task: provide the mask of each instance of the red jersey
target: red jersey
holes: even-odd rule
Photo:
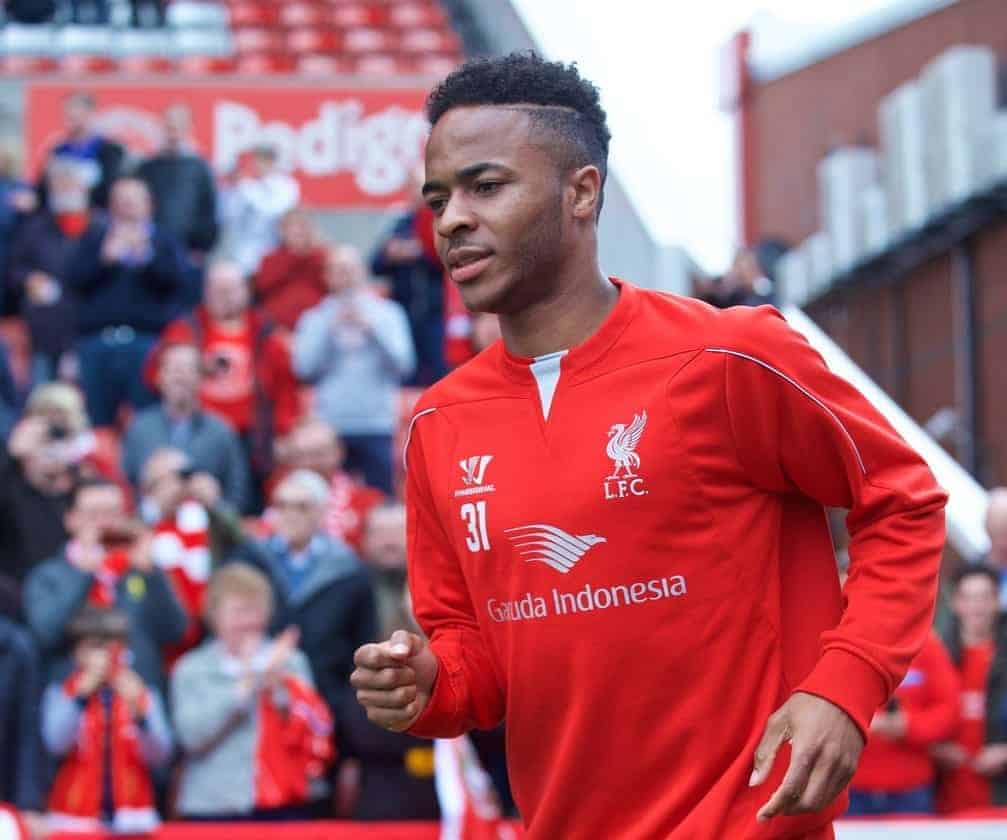
[[[248,323],[238,332],[221,331],[214,321],[208,320],[203,341],[202,351],[204,374],[200,391],[200,402],[205,409],[220,416],[239,432],[245,432],[253,425],[254,417],[255,393],[252,332]]]
[[[755,814],[783,779],[789,754],[781,753],[766,784],[749,789],[754,753],[769,716],[796,690],[822,696],[845,710],[862,730],[899,682],[930,629],[944,529],[944,496],[925,465],[857,391],[830,373],[816,352],[772,308],[716,310],[698,301],[640,290],[616,280],[620,299],[596,334],[568,352],[533,360],[514,357],[499,342],[428,390],[417,405],[406,446],[410,584],[415,614],[440,662],[433,693],[412,734],[447,737],[507,720],[509,767],[516,799],[532,840],[832,837],[830,821],[846,807],[842,799],[820,813],[756,823]],[[823,505],[849,508],[851,570],[843,599]]]
[[[932,746],[953,736],[958,726],[959,685],[958,676],[941,640],[932,633],[893,695],[895,703],[906,718],[907,729],[904,737],[894,741],[872,732],[863,751],[858,769],[850,784],[852,788],[873,792],[902,792],[933,784],[937,769],[929,751]]]
[[[994,641],[990,640],[985,643],[964,647],[959,667],[960,681],[960,709],[961,721],[956,742],[963,748],[970,760],[978,755],[985,743],[987,682],[995,651]],[[940,813],[950,813],[972,809],[992,807],[992,796],[989,780],[966,764],[946,773],[941,779],[938,791],[938,809]]]

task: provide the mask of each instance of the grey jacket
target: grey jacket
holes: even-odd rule
[[[181,816],[237,816],[251,813],[255,807],[255,773],[259,721],[257,696],[243,703],[238,694],[240,673],[217,640],[211,640],[179,659],[171,678],[171,699],[176,735],[185,753],[176,806]],[[288,663],[289,673],[312,685],[307,659],[296,650]]]
[[[358,291],[347,297],[330,295],[300,317],[293,337],[292,358],[295,374],[303,381],[315,386],[317,412],[343,435],[392,434],[398,419],[398,392],[401,381],[415,369],[415,353],[407,317],[399,304],[378,297],[366,291]],[[337,323],[339,312],[353,306],[368,325],[366,330]]]
[[[187,439],[183,441],[173,441],[171,423],[162,407],[157,405],[140,412],[133,417],[126,431],[122,445],[122,463],[125,474],[134,487],[138,484],[142,469],[149,456],[159,448],[170,447],[179,448],[188,455],[194,469],[211,474],[220,482],[223,498],[239,511],[246,511],[249,500],[249,472],[247,460],[237,435],[225,422],[209,414],[199,411],[193,415]]]
[[[132,667],[150,688],[161,689],[164,683],[162,647],[182,640],[187,626],[187,615],[175,595],[170,582],[160,569],[145,574],[131,570],[120,578],[116,587],[116,607],[128,615],[130,626],[129,649],[133,658]],[[95,578],[67,561],[65,553],[36,567],[26,581],[23,593],[25,617],[42,653],[46,683],[63,680],[71,670],[69,643],[66,633],[68,625],[85,602]]]

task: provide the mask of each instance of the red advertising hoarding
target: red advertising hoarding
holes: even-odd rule
[[[428,129],[422,110],[426,89],[347,89],[250,83],[190,84],[150,82],[145,83],[110,82],[88,82],[87,89],[97,100],[97,129],[103,134],[125,144],[137,157],[153,153],[161,143],[160,115],[168,105],[184,101],[192,110],[195,145],[220,176],[232,171],[241,154],[257,145],[268,144],[278,150],[281,166],[299,179],[305,204],[327,208],[380,208],[401,200],[411,172],[420,158]],[[32,172],[36,175],[49,150],[61,138],[63,98],[79,88],[65,82],[34,82],[26,86],[25,146]]]

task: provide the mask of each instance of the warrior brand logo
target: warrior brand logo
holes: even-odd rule
[[[591,534],[574,536],[554,526],[543,524],[536,524],[507,529],[506,532],[520,554],[525,556],[526,562],[542,562],[562,574],[567,574],[594,545],[607,542],[606,538]]]
[[[462,479],[467,488],[456,490],[455,497],[475,495],[494,492],[496,488],[493,484],[483,485],[488,464],[493,460],[493,455],[479,455],[466,458],[458,462],[463,474]]]
[[[613,472],[604,479],[604,494],[606,499],[624,498],[628,496],[642,496],[647,494],[643,480],[637,472],[642,461],[636,451],[647,422],[647,414],[645,410],[634,416],[633,421],[628,425],[621,423],[613,424],[608,431],[607,456],[613,460]]]

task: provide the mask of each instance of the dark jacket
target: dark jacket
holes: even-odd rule
[[[53,215],[47,210],[41,210],[26,219],[20,227],[11,245],[7,292],[12,304],[24,317],[31,335],[33,350],[56,356],[73,346],[75,325],[75,314],[71,296],[67,290],[52,304],[40,305],[30,303],[25,292],[25,281],[31,272],[40,271],[50,275],[63,286],[69,264],[79,241],[64,234]]]
[[[159,568],[147,573],[129,570],[117,581],[115,606],[128,615],[130,627],[129,648],[133,658],[132,667],[146,684],[164,693],[166,684],[163,668],[163,647],[181,640],[187,628],[188,618],[173,591],[171,583]],[[64,552],[36,568],[27,579],[24,589],[24,610],[27,622],[42,652],[46,684],[64,679],[71,671],[70,645],[66,632],[69,624],[87,600],[95,576],[82,571],[68,561]]]
[[[249,465],[237,435],[225,422],[212,415],[198,410],[192,417],[190,434],[187,443],[180,445],[172,441],[172,427],[167,415],[161,405],[156,405],[134,414],[122,439],[122,467],[126,476],[134,486],[138,485],[142,469],[147,460],[157,449],[174,446],[185,452],[195,470],[210,473],[220,482],[223,498],[240,512],[247,509],[250,497]]]
[[[297,625],[301,633],[299,646],[308,658],[317,688],[333,712],[338,731],[340,716],[345,716],[345,703],[354,702],[349,686],[349,676],[353,669],[353,654],[359,646],[375,640],[377,631],[376,609],[369,574],[350,548],[338,540],[319,533],[309,547],[312,557],[312,568],[307,578],[296,592],[291,592],[285,581],[282,564],[286,551],[282,540],[275,537],[258,543],[276,593],[277,607],[273,626]]]
[[[2,453],[0,457],[0,574],[21,582],[33,568],[59,551],[67,539],[63,520],[68,501],[68,495],[51,496],[42,493],[27,482],[17,461]]]
[[[171,232],[191,250],[205,252],[213,248],[218,236],[216,191],[213,177],[205,161],[195,154],[162,153],[143,162],[137,169],[136,175],[147,184],[155,202],[155,221],[161,227]]]
[[[41,748],[39,710],[41,695],[40,671],[36,651],[28,633],[8,619],[0,616],[0,801],[9,802],[23,810],[40,810],[43,805]]]
[[[109,227],[109,220],[103,219],[90,226],[75,250],[65,281],[77,298],[77,331],[84,336],[96,333],[108,326],[129,325],[139,332],[158,334],[166,324],[183,313],[191,304],[194,294],[188,274],[186,260],[178,240],[166,231],[154,225],[151,237],[151,257],[143,264],[107,263],[102,260],[101,249]]]
[[[986,712],[986,744],[1007,743],[1007,613],[1001,613],[998,623],[994,656],[987,681]],[[960,664],[963,651],[957,619],[952,619],[944,636],[944,640],[949,654],[956,667]],[[991,780],[991,788],[994,806],[1007,806],[1007,770]]]
[[[89,196],[89,204],[93,208],[107,209],[111,184],[121,174],[126,157],[125,148],[114,141],[95,135],[83,141],[64,141],[53,148],[49,157],[94,158],[100,170],[99,180],[91,189]],[[39,181],[37,189],[41,206],[47,205],[47,183],[44,175]]]

